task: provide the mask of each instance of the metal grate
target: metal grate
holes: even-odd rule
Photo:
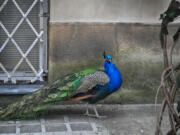
[[[44,32],[43,25],[46,24],[42,21],[46,20],[40,15],[43,14],[43,8],[44,0],[0,0],[0,80],[4,80],[2,81],[6,82],[10,81],[15,84],[17,80],[23,81],[24,80],[30,80],[32,83],[38,80],[43,81],[43,77],[42,76],[45,69],[43,64],[44,62],[44,52],[46,52],[46,45],[43,38]]]

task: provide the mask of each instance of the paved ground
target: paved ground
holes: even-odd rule
[[[64,116],[48,119],[33,120],[23,121],[15,121],[1,122],[0,127],[0,135],[13,135],[15,134],[20,135],[18,134],[27,135],[39,135],[43,134],[52,135],[108,135],[108,133],[107,129],[102,126],[98,124],[93,122],[89,122],[89,121],[82,118],[74,119],[75,116],[71,117],[64,115]]]
[[[108,116],[102,119],[90,118],[82,115],[85,111],[86,105],[80,105],[68,105],[64,106],[62,105],[54,106],[49,112],[48,116],[35,120],[10,121],[0,121],[0,135],[15,135],[13,134],[22,135],[42,135],[40,134],[47,135],[154,135],[154,132],[156,124],[156,114],[154,110],[154,105],[97,105],[97,109],[98,109],[100,114]],[[163,130],[166,131],[169,129],[169,125],[168,121],[167,116],[165,116],[163,126]]]

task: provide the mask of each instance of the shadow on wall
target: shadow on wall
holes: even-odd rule
[[[101,53],[105,50],[109,54],[113,56],[113,60],[119,68],[122,74],[123,78],[123,85],[120,91],[112,95],[101,103],[154,103],[154,97],[158,86],[160,81],[160,76],[163,68],[162,55],[159,39],[159,34],[160,26],[151,25],[131,24],[94,24],[90,23],[84,24],[78,23],[80,24],[51,24],[50,31],[50,66],[49,64],[50,72],[50,82],[51,82],[58,78],[70,73],[77,72],[83,69],[90,68],[102,68],[103,66],[104,60]],[[177,63],[180,57],[179,48],[177,48],[175,53],[174,60]],[[171,26],[170,33],[172,33],[176,30],[176,26]],[[172,42],[172,39],[169,39],[169,42]]]

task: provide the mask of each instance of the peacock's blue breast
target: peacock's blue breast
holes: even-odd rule
[[[109,76],[110,80],[110,82],[108,84],[109,89],[111,93],[118,90],[121,86],[122,84],[122,77],[120,72],[113,62],[109,63],[105,63],[105,71],[108,76]]]

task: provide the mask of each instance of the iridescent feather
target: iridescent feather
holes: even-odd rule
[[[87,91],[92,88],[98,84],[104,85],[105,84],[109,82],[109,79],[107,75],[103,72],[96,69],[89,69],[76,73],[71,74],[57,80],[52,84],[41,89],[31,94],[24,96],[21,100],[9,105],[1,110],[0,111],[0,119],[9,119],[24,118],[35,117],[39,112],[40,114],[43,110],[47,110],[49,107],[58,102],[67,100],[75,94]]]

